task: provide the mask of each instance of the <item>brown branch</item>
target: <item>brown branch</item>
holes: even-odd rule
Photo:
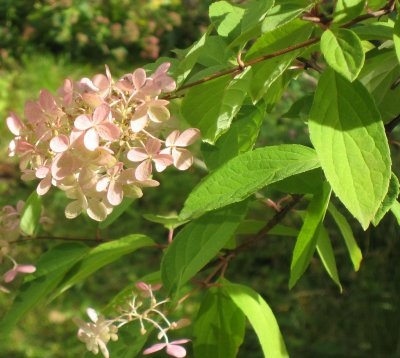
[[[221,77],[231,74],[237,74],[241,72],[246,68],[260,62],[280,56],[302,48],[304,48],[319,42],[321,37],[313,37],[313,38],[297,44],[290,46],[286,48],[251,60],[246,62],[242,62],[240,65],[221,71],[215,73],[205,77],[199,80],[184,85],[177,89],[174,93],[179,92],[184,90],[204,83],[215,79]],[[377,18],[390,13],[394,11],[393,5],[391,1],[390,1],[387,6],[377,11],[362,15],[340,26],[342,28],[346,28],[370,18]],[[174,94],[169,95],[165,96],[166,99],[176,98]]]
[[[387,135],[391,133],[400,123],[400,114],[386,124],[385,125],[385,131]]]

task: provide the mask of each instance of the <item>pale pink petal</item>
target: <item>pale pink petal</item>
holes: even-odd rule
[[[187,150],[182,148],[173,148],[172,153],[172,154],[174,165],[177,169],[182,170],[187,170],[193,163],[193,157],[190,151]]]
[[[150,290],[150,286],[143,282],[138,282],[134,284],[136,285],[135,286],[139,289],[143,291],[146,291]]]
[[[103,74],[98,74],[93,77],[93,81],[92,81],[95,86],[101,90],[106,88],[110,86],[109,79]]]
[[[150,179],[146,179],[148,180],[143,180],[138,183],[137,184],[141,187],[156,187],[160,185],[160,183],[158,181]]]
[[[108,213],[105,204],[96,199],[90,199],[89,201],[88,199],[88,204],[87,213],[90,218],[96,221],[102,221],[106,219]]]
[[[42,196],[46,194],[49,190],[51,187],[52,180],[51,176],[48,176],[40,181],[37,187],[36,191],[38,195]]]
[[[122,185],[117,182],[113,180],[110,184],[107,193],[107,199],[111,205],[116,206],[120,204],[122,202],[123,198],[123,192]]]
[[[160,123],[166,121],[170,118],[170,113],[168,109],[166,107],[162,106],[150,106],[148,110],[148,115],[151,121],[155,122],[156,123]]]
[[[145,84],[146,80],[146,73],[144,69],[140,68],[134,71],[132,75],[132,79],[133,85],[134,85],[136,90],[139,90]]]
[[[6,122],[7,126],[11,133],[17,136],[19,136],[25,127],[21,120],[13,113],[10,113],[10,115],[6,120]]]
[[[145,355],[148,355],[154,353],[163,349],[168,345],[165,343],[157,343],[143,351],[144,356]]]
[[[129,160],[133,162],[140,162],[147,159],[149,156],[145,149],[143,148],[137,147],[133,147],[135,148],[130,149],[127,155],[128,160]]]
[[[107,348],[106,343],[101,340],[97,340],[97,342],[99,346],[101,352],[104,358],[109,358],[109,352]]]
[[[107,176],[102,178],[97,182],[96,187],[96,191],[101,192],[105,191],[107,188],[110,182],[110,178]]]
[[[146,127],[148,121],[147,112],[146,115],[137,119],[133,120],[130,121],[130,126],[133,132],[136,133],[140,132],[141,131]]]
[[[118,139],[120,135],[120,130],[115,124],[109,123],[105,122],[107,123],[103,123],[96,126],[97,131],[100,137],[108,141],[114,141]]]
[[[103,122],[107,121],[108,118],[110,113],[110,107],[106,104],[102,104],[96,108],[93,114],[93,121],[95,124],[99,124]]]
[[[80,115],[75,119],[74,124],[75,128],[82,131],[82,130],[86,130],[92,127],[93,125],[91,118],[86,115]]]
[[[93,151],[97,148],[99,147],[99,136],[97,132],[94,128],[90,128],[85,134],[84,139],[84,144],[87,149],[91,151]]]
[[[41,91],[39,97],[39,103],[42,108],[47,112],[52,112],[56,109],[56,105],[55,100],[53,96],[48,90],[44,89],[42,90]]]
[[[73,156],[73,155],[68,152],[64,152],[57,155],[54,159],[51,166],[51,171],[52,175],[56,180],[60,180],[64,179],[68,175],[72,174],[75,169],[75,160]]]
[[[173,163],[172,157],[170,155],[166,154],[160,154],[158,155],[153,157],[153,161],[155,164],[156,169],[158,172],[162,172],[164,170],[170,165]]]
[[[80,202],[78,201],[73,201],[66,206],[65,211],[65,215],[67,219],[72,219],[77,217],[82,211],[82,206]]]
[[[59,153],[66,151],[68,148],[70,143],[69,142],[69,138],[65,135],[61,134],[53,138],[52,139],[50,142],[50,147],[54,152]]]
[[[175,130],[169,134],[165,141],[165,145],[168,147],[174,146],[176,141],[179,137],[180,136],[180,132],[177,130]]]
[[[32,273],[36,271],[36,267],[32,265],[18,265],[16,268],[17,271],[21,273]]]
[[[186,350],[185,348],[178,345],[170,344],[168,344],[166,348],[166,352],[171,356],[178,358],[182,358],[186,356]]]
[[[33,124],[38,122],[39,121],[43,120],[43,112],[37,102],[31,101],[30,100],[26,102],[24,111],[25,115],[29,122]]]
[[[184,131],[183,131],[179,137],[175,142],[175,146],[184,147],[188,146],[194,143],[200,136],[200,132],[198,129],[194,128],[190,128]]]
[[[46,177],[49,173],[50,169],[48,166],[41,166],[43,167],[39,167],[35,172],[36,179],[37,178],[42,179]]]
[[[140,181],[148,179],[152,172],[152,167],[151,160],[145,160],[136,168],[135,173],[136,178]]]
[[[82,78],[79,82],[79,88],[83,91],[98,91],[98,89],[89,78]]]
[[[107,80],[108,78],[110,85],[112,81],[112,78],[109,67],[107,66],[109,65],[105,65],[105,69]]]
[[[4,282],[8,283],[14,280],[17,274],[17,270],[16,269],[12,269],[8,271],[3,275],[3,278]]]
[[[160,140],[155,138],[149,137],[146,142],[145,147],[147,151],[150,155],[158,154],[160,150],[161,146],[161,142]]]
[[[97,93],[83,93],[82,96],[83,101],[87,104],[92,108],[95,108],[99,106],[104,103],[104,101],[102,97]]]

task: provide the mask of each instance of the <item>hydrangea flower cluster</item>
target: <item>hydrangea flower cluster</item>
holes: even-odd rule
[[[8,288],[4,287],[1,283],[9,283],[14,280],[19,273],[32,273],[36,270],[35,266],[28,264],[18,264],[15,258],[14,246],[11,245],[11,241],[16,240],[21,235],[20,224],[20,220],[25,204],[23,201],[19,201],[15,207],[7,205],[0,209],[0,265],[7,267],[7,262],[11,262],[13,268],[10,268],[0,277],[0,291],[7,293],[9,293]],[[43,215],[40,220],[43,223],[48,223],[49,219]]]
[[[170,341],[167,334],[168,330],[175,330],[190,324],[189,319],[182,319],[176,322],[170,322],[163,311],[161,307],[166,304],[169,300],[158,301],[153,292],[161,288],[161,285],[150,285],[140,281],[136,286],[140,293],[139,295],[133,295],[126,307],[121,307],[119,310],[120,315],[113,319],[107,320],[102,315],[98,315],[94,309],[90,308],[86,310],[91,322],[86,322],[78,318],[73,319],[79,328],[77,336],[82,342],[86,344],[86,348],[93,353],[96,354],[100,351],[105,358],[110,356],[107,345],[110,340],[115,341],[118,339],[118,329],[129,322],[135,321],[139,321],[141,329],[140,334],[146,334],[149,326],[154,327],[158,332],[157,338],[165,341],[161,343],[157,343],[150,347],[144,350],[143,354],[146,355],[159,351],[165,348],[168,355],[178,358],[186,357],[186,350],[181,345],[191,340],[185,339]]]
[[[191,128],[181,132],[177,130],[167,133],[171,115],[167,107],[169,102],[160,96],[176,89],[176,82],[167,74],[170,64],[164,62],[149,77],[145,70],[140,68],[114,82],[107,66],[105,74],[97,74],[92,79],[84,78],[77,82],[66,79],[56,96],[45,90],[40,91],[39,101],[27,101],[25,108],[25,122],[13,113],[7,118],[7,126],[15,137],[9,145],[9,156],[19,155],[23,180],[38,179],[37,193],[44,196],[53,185],[62,190],[71,201],[65,209],[66,218],[74,218],[84,211],[94,220],[103,221],[125,197],[138,198],[143,195],[142,188],[159,186],[159,182],[152,179],[153,166],[158,173],[171,165],[182,171],[188,169],[193,161],[193,156],[186,148],[199,137],[199,130]]]

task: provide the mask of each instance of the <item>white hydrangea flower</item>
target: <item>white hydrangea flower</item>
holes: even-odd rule
[[[110,340],[115,341],[118,339],[117,332],[118,329],[117,326],[113,325],[113,321],[106,320],[103,316],[97,314],[95,310],[91,308],[87,309],[87,313],[92,322],[85,322],[78,318],[73,321],[79,326],[78,335],[79,340],[86,344],[86,348],[91,352],[97,354],[100,350],[105,358],[109,358],[109,352],[107,348],[107,344]]]

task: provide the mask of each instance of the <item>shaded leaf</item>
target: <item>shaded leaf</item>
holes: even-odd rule
[[[374,226],[377,226],[386,214],[390,209],[392,205],[396,202],[397,198],[399,195],[399,182],[397,177],[392,173],[391,180],[390,178],[389,188],[385,198],[381,204],[372,222]]]
[[[36,232],[38,228],[42,209],[41,204],[41,197],[34,190],[30,195],[26,201],[21,215],[20,226],[21,230],[28,236],[33,236]]]

